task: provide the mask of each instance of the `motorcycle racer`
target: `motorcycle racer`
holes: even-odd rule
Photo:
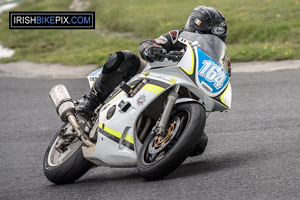
[[[185,51],[185,45],[177,40],[182,31],[187,31],[202,34],[212,34],[218,36],[225,43],[228,34],[226,20],[220,11],[212,7],[202,6],[198,6],[191,13],[187,21],[184,29],[179,29],[168,32],[153,40],[148,40],[144,41],[140,44],[139,49],[142,59],[134,53],[127,50],[119,51],[111,54],[104,64],[102,72],[99,77],[95,82],[89,94],[84,97],[80,104],[76,107],[77,113],[88,119],[90,118],[93,112],[99,104],[104,102],[105,100],[122,81],[128,82],[133,76],[142,71],[146,65],[145,60],[149,62],[160,61],[164,59],[156,54],[159,53],[165,53],[176,50],[181,51]],[[197,149],[194,153],[195,155],[202,154],[207,144],[207,137],[204,133],[197,146]]]

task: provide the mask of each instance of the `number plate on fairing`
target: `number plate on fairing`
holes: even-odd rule
[[[210,96],[214,97],[220,94],[225,88],[225,87],[228,83],[229,77],[227,72],[218,64],[208,56],[200,49],[197,46],[198,64],[198,69],[196,75],[196,79],[197,85],[201,88]]]

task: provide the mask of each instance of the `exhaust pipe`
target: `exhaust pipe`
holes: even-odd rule
[[[65,86],[61,84],[55,86],[50,90],[49,95],[56,109],[57,114],[58,114],[63,122],[69,122],[73,127],[78,135],[84,143],[86,145],[90,147],[95,146],[95,145],[88,137],[84,132],[77,121],[75,115],[75,106]]]
[[[65,86],[61,84],[55,86],[50,90],[49,95],[56,109],[57,114],[61,117],[61,119],[63,122],[67,122],[67,119],[69,115],[74,115],[75,113],[75,106]]]

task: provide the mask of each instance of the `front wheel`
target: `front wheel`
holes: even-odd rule
[[[93,165],[92,163],[87,160],[83,157],[82,149],[81,147],[83,142],[77,138],[73,138],[69,143],[65,145],[58,151],[55,147],[63,142],[63,139],[59,136],[59,132],[64,129],[65,132],[64,135],[71,135],[72,131],[72,127],[69,123],[65,123],[61,128],[56,134],[50,143],[46,151],[44,158],[43,166],[45,175],[48,180],[56,184],[64,184],[71,183],[75,181],[88,171]]]
[[[168,124],[168,128],[163,136],[161,135],[149,134],[143,144],[138,157],[138,168],[139,174],[148,180],[158,180],[168,175],[176,169],[191,153],[196,145],[198,140],[202,136],[206,120],[205,110],[203,106],[197,103],[183,103],[176,106],[173,110]]]

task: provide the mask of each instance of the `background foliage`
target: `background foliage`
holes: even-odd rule
[[[250,1],[242,0],[228,0],[224,1],[214,0],[207,1],[201,0],[163,0],[89,0],[90,4],[88,10],[96,12],[96,30],[8,30],[8,12],[2,12],[0,26],[0,41],[4,46],[15,49],[16,53],[12,58],[1,59],[1,62],[24,60],[39,62],[52,62],[70,65],[93,64],[97,63],[102,65],[109,54],[119,50],[128,49],[138,54],[138,45],[142,40],[155,38],[171,30],[184,27],[186,21],[193,8],[200,5],[214,6],[222,12],[227,20],[229,32],[227,42],[230,56],[233,61],[300,59],[300,0],[254,0]],[[26,0],[13,10],[21,11],[69,11],[72,0]]]

